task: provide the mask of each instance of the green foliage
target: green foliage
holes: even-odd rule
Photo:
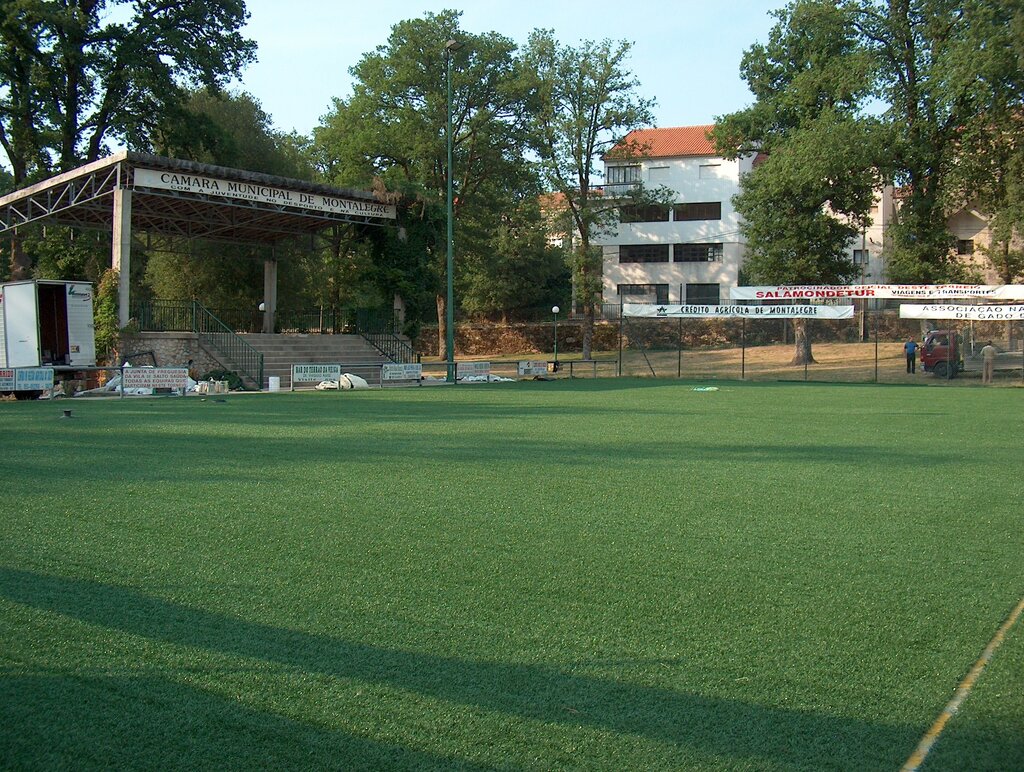
[[[77,280],[85,280],[95,283],[99,281],[109,266],[111,251],[109,235],[91,230],[84,230],[60,226],[32,226],[24,230],[21,245],[26,258],[33,267],[33,275],[37,278]]]
[[[504,214],[490,241],[491,249],[473,254],[468,270],[463,271],[459,294],[462,299],[462,308],[466,313],[483,316],[502,317],[512,311],[523,309],[549,309],[553,304],[568,305],[569,270],[564,250],[549,243],[547,230],[535,197]]]
[[[208,91],[196,91],[188,93],[182,105],[188,120],[168,120],[155,128],[153,143],[154,152],[172,157],[291,178],[312,179],[313,166],[303,155],[304,139],[294,134],[284,134],[274,128],[272,120],[255,97],[246,92],[227,93]]]
[[[119,322],[119,272],[113,269],[108,269],[103,274],[96,288],[94,298],[94,323],[95,341],[98,361],[109,362],[113,359],[120,335]]]
[[[189,241],[167,237],[151,239],[148,248],[137,250],[135,262],[145,267],[143,280],[147,294],[164,299],[197,299],[209,308],[255,308],[262,296],[263,260],[273,255],[278,258],[279,303],[304,307],[316,304],[321,264],[327,262],[320,254],[311,259],[309,244],[286,242],[272,248]],[[190,120],[170,120],[158,125],[154,138],[156,152],[199,162],[273,175],[309,179],[314,175],[311,163],[303,157],[303,141],[298,137],[275,131],[270,117],[255,98],[244,92],[227,94],[198,91],[190,93],[182,106]]]
[[[583,41],[577,49],[559,44],[550,30],[536,30],[530,37],[524,57],[527,67],[536,76],[531,141],[536,152],[545,186],[560,195],[572,224],[573,252],[570,264],[574,277],[578,303],[584,312],[583,356],[590,357],[593,334],[594,304],[600,289],[601,262],[590,240],[616,218],[616,212],[590,182],[599,175],[598,166],[605,152],[618,145],[616,151],[623,157],[642,156],[643,149],[619,143],[629,131],[653,124],[653,100],[643,99],[636,94],[639,83],[626,67],[632,45],[625,41]]]
[[[827,109],[817,116],[805,118],[803,124],[774,139],[774,151],[744,179],[742,191],[733,201],[743,219],[741,229],[747,240],[746,272],[755,281],[774,284],[822,284],[845,283],[859,273],[848,257],[847,246],[866,224],[877,179],[864,149],[873,146],[872,127]]]
[[[720,119],[715,135],[721,152],[731,156],[752,152],[801,154],[803,166],[846,164],[847,174],[834,178],[842,189],[853,183],[855,190],[847,207],[829,200],[832,211],[863,220],[859,189],[871,175],[903,187],[897,219],[886,235],[890,280],[931,283],[958,279],[963,268],[951,255],[946,216],[983,189],[992,164],[979,166],[972,145],[979,136],[1004,136],[1009,119],[1020,113],[1024,82],[1017,43],[1024,25],[1020,4],[1008,0],[957,2],[950,0],[910,0],[898,4],[876,0],[797,0],[775,14],[779,20],[766,45],[755,45],[745,53],[741,71],[758,100],[752,107]],[[825,116],[848,128],[836,136],[819,132],[820,144],[791,145],[794,134],[817,123]],[[796,188],[792,195],[804,195],[809,212],[821,191]]]
[[[525,159],[525,135],[530,83],[512,41],[496,33],[477,34],[459,29],[460,12],[445,11],[395,24],[386,44],[367,54],[352,69],[355,84],[351,98],[335,100],[334,108],[315,132],[312,153],[325,180],[340,185],[374,185],[400,198],[398,233],[373,236],[374,277],[383,294],[399,291],[417,322],[433,312],[443,325],[443,297],[447,279],[446,221],[448,96],[446,86],[450,60],[456,269],[455,280],[462,309],[472,312],[494,307],[494,289],[513,275],[524,277],[528,268],[512,264],[511,257],[534,253],[531,231],[517,223],[505,229],[505,221],[518,219],[526,201],[540,193],[531,164]],[[527,243],[511,247],[509,240],[522,232]],[[457,40],[462,46],[450,52],[445,48],[448,40]]]
[[[248,15],[243,0],[227,0],[162,3],[151,0],[98,2],[53,3],[42,0],[21,0],[0,6],[0,73],[9,87],[0,92],[0,141],[18,183],[48,174],[53,166],[65,170],[103,156],[110,141],[123,141],[131,147],[147,148],[160,122],[187,120],[182,90],[191,85],[217,89],[255,58],[255,44],[240,34]],[[128,5],[132,9],[125,21],[114,21],[112,11]]]

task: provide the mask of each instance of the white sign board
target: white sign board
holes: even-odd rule
[[[924,320],[967,320],[990,321],[1024,320],[1024,305],[942,305],[928,304],[922,305],[900,304],[900,318]]]
[[[5,368],[0,370],[0,391],[28,390],[33,391],[49,390],[53,388],[54,382],[54,368]]]
[[[956,284],[934,285],[897,285],[866,284],[849,286],[833,285],[754,286],[730,288],[731,300],[812,300],[847,299],[972,298],[992,300],[1024,300],[1024,285],[976,285]]]
[[[382,365],[381,375],[383,380],[387,381],[404,380],[414,380],[419,381],[422,377],[422,365],[418,363],[387,363]]]
[[[485,376],[490,374],[490,370],[491,366],[490,362],[457,362],[457,377]]]
[[[530,376],[543,375],[547,374],[548,366],[546,361],[519,361],[517,369],[519,376]]]
[[[128,389],[178,389],[183,390],[187,388],[188,372],[187,368],[163,368],[133,367],[123,369],[123,388]]]
[[[343,215],[396,219],[396,206],[369,200],[343,198],[319,193],[281,188],[259,183],[226,180],[178,171],[166,171],[136,168],[134,172],[134,186],[238,199],[274,205],[280,205]]]
[[[806,318],[829,319],[848,319],[853,317],[854,309],[853,305],[775,305],[763,306],[741,305],[680,305],[624,303],[623,308],[623,315],[629,317],[658,318]]]
[[[293,364],[292,369],[291,380],[293,384],[301,382],[314,382],[318,383],[322,381],[329,380],[338,381],[341,376],[341,364],[329,364],[315,363],[313,364]]]

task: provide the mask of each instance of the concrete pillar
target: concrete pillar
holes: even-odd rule
[[[123,328],[128,324],[130,317],[130,287],[132,230],[131,226],[132,190],[123,188],[116,188],[113,193],[112,265],[112,269],[119,271],[119,289],[118,294],[119,316],[119,326]]]
[[[263,323],[263,332],[267,334],[274,334],[277,297],[277,259],[272,257],[264,260],[264,305],[265,309]]]

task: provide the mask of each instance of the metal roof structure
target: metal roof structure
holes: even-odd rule
[[[342,223],[382,226],[396,222],[396,206],[382,201],[370,192],[330,187],[304,181],[145,154],[123,151],[0,198],[0,234],[17,232],[19,227],[38,222],[107,230],[111,233],[111,264],[119,273],[119,322],[123,327],[129,323],[132,233],[138,231],[165,236],[212,240],[237,244],[276,244],[284,239],[311,235]],[[277,303],[277,257],[264,259],[264,330],[272,332]]]
[[[0,235],[26,224],[42,221],[85,228],[112,229],[114,225],[114,191],[132,190],[130,230],[177,237],[207,239],[244,244],[273,244],[287,238],[314,233],[342,222],[385,226],[395,221],[395,206],[382,202],[372,193],[152,155],[123,151],[0,198]]]

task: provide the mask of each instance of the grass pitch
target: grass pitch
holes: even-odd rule
[[[0,760],[15,768],[664,769],[895,769],[902,765],[1024,591],[1021,516],[1021,391],[720,383],[718,392],[694,392],[694,384],[620,379],[488,386],[175,399],[0,404],[0,498],[6,511],[0,553]],[[1024,630],[1015,626],[923,769],[1008,769],[1024,767]]]

